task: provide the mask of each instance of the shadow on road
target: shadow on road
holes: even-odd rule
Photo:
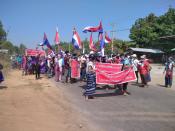
[[[122,95],[122,94],[121,90],[111,87],[107,85],[100,87],[99,86],[95,89],[98,91],[99,89],[100,93],[99,92],[95,94],[94,93],[94,97],[108,97]],[[83,86],[79,86],[80,88],[85,89],[86,87],[86,85],[81,85]],[[104,89],[105,92],[103,92]],[[113,90],[113,92],[110,91]],[[108,92],[109,91],[111,92]]]
[[[0,86],[0,89],[5,89],[9,87],[6,86]]]
[[[109,97],[114,96],[123,95],[121,91],[118,89],[113,92],[107,93],[94,94],[94,97]]]
[[[116,89],[116,87],[112,87],[108,85],[104,85],[102,86],[98,86],[97,85],[96,90],[112,90]],[[86,85],[81,85],[83,86],[78,86],[81,87],[83,89],[87,88],[86,87]]]
[[[165,85],[157,84],[157,86],[162,87],[166,88],[165,87]]]

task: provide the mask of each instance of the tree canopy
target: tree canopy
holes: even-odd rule
[[[24,49],[25,51],[26,47],[24,44],[20,44],[19,48],[18,46],[14,46],[10,41],[7,41],[7,34],[4,29],[3,26],[2,22],[0,20],[0,49],[7,49],[10,55],[11,54],[24,54]]]
[[[4,29],[3,28],[2,22],[0,20],[0,41],[5,41],[6,39],[6,33]]]
[[[140,18],[136,20],[134,24],[131,28],[129,37],[139,45],[139,47],[150,47],[161,48],[165,50],[166,52],[166,50],[170,50],[171,48],[175,47],[175,44],[172,44],[175,42],[175,38],[169,39],[161,39],[161,37],[163,37],[175,35],[175,9],[173,8],[169,8],[169,10],[164,14],[158,17],[159,16],[156,16],[152,13],[148,15],[148,16],[144,18]],[[165,45],[166,45],[167,48],[165,49],[164,48]],[[162,44],[166,44],[164,45]]]

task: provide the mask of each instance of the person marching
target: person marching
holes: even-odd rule
[[[36,80],[39,79],[40,79],[40,61],[39,60],[40,56],[39,54],[36,58],[35,63],[35,76]]]
[[[85,76],[86,78],[86,69],[87,63],[86,65],[86,60],[85,56],[82,56],[80,62],[80,70],[81,68],[80,75],[81,73],[80,79],[81,81],[85,81],[86,80]]]
[[[150,74],[150,69],[151,67],[148,61],[148,58],[147,60],[145,55],[142,55],[141,58],[140,62],[138,63],[138,67],[141,79],[142,83],[141,87],[148,87],[148,84],[147,83],[151,81]]]
[[[59,80],[60,71],[59,66],[58,59],[58,55],[56,55],[55,58],[55,63],[54,61],[55,65],[55,68],[54,66],[55,72],[55,81],[58,82]]]
[[[65,67],[64,78],[64,82],[68,83],[69,82],[70,82],[71,71],[70,62],[71,54],[70,56],[69,51],[66,51],[65,54],[66,54],[64,58],[64,62],[65,66],[63,67]]]
[[[1,71],[3,68],[2,64],[0,64],[0,84],[3,80],[4,82],[4,79],[2,71]]]
[[[138,61],[137,56],[138,55],[134,54],[130,57],[132,57],[131,62],[132,65],[135,72],[137,78],[137,82],[135,83],[138,83],[138,76],[139,78],[138,73],[138,67],[139,59]]]
[[[165,63],[165,68],[163,73],[165,73],[166,71],[165,78],[165,87],[170,87],[170,89],[172,85],[173,71],[174,63],[172,59],[172,57],[169,57],[168,61],[169,62]]]
[[[92,65],[89,65],[88,67],[88,71],[86,75],[87,81],[87,83],[84,94],[86,100],[91,99],[95,98],[94,97],[93,95],[94,95],[96,88],[96,78],[94,70]]]
[[[131,64],[129,61],[129,58],[127,54],[124,56],[124,58],[123,63],[121,71],[126,70],[128,70],[130,68]],[[123,83],[122,86],[122,94],[126,96],[126,95],[130,95],[132,93],[128,92],[127,88],[128,84],[128,82],[125,83]]]

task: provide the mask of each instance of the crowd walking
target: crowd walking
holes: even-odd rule
[[[58,82],[67,83],[71,83],[79,81],[82,82],[86,82],[86,86],[83,94],[87,100],[94,97],[95,92],[96,88],[96,63],[103,63],[120,64],[122,65],[120,71],[124,71],[129,69],[132,68],[135,73],[136,79],[136,84],[137,84],[141,87],[149,87],[149,83],[151,80],[151,72],[152,68],[150,64],[150,60],[144,55],[140,56],[140,58],[135,54],[121,54],[111,55],[113,56],[109,58],[106,56],[102,56],[93,52],[90,52],[90,54],[79,55],[75,54],[71,54],[70,52],[66,51],[67,52],[62,52],[52,55],[48,55],[45,57],[38,55],[34,57],[30,56],[24,56],[20,58],[16,58],[17,68],[21,67],[22,69],[22,74],[25,75],[35,74],[35,76],[36,80],[40,79],[40,75],[41,73],[46,74],[48,78],[50,78],[54,77],[55,81]],[[164,70],[165,76],[165,87],[172,87],[173,73],[174,62],[172,57],[171,56],[165,64],[165,68]],[[128,82],[124,82],[126,83],[118,84],[114,85],[115,88],[120,90],[121,91],[121,95],[131,95],[131,94],[128,90]],[[79,77],[72,77],[72,69],[74,68],[78,68],[76,69],[80,71]],[[4,80],[1,70],[0,73],[0,81]],[[79,63],[76,65],[78,66],[71,65],[75,62]],[[141,81],[141,83],[138,82]]]

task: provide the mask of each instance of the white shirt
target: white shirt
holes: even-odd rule
[[[132,62],[133,67],[134,71],[138,71],[138,68],[137,68],[139,61],[138,59],[133,59]]]

